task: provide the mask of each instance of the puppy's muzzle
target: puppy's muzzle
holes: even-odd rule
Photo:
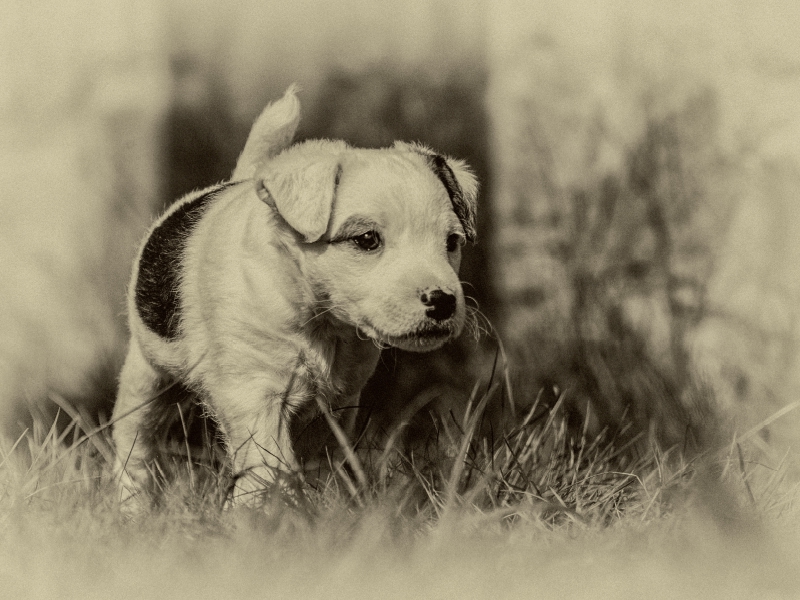
[[[456,296],[437,288],[432,290],[427,290],[420,293],[420,300],[426,307],[426,316],[438,322],[444,321],[452,317],[456,310],[457,306],[457,300]]]

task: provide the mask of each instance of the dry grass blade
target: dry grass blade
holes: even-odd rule
[[[342,450],[345,454],[345,457],[353,472],[362,490],[368,489],[368,479],[360,459],[358,458],[348,437],[337,420],[333,415],[327,403],[321,398],[317,397],[316,399],[318,406],[322,413]],[[358,490],[352,489],[353,498],[360,502]]]
[[[14,442],[11,447],[7,451],[2,448],[2,445],[0,445],[0,454],[2,454],[2,461],[0,461],[0,470],[6,465],[6,461],[13,455],[19,445],[28,437],[30,429],[25,429]]]
[[[750,429],[742,435],[737,437],[738,441],[743,442],[751,440],[755,436],[766,428],[771,424],[799,407],[800,407],[800,401],[796,401],[786,405]]]
[[[444,503],[445,509],[454,507],[454,503],[458,492],[460,482],[466,466],[469,448],[474,436],[480,419],[491,395],[499,387],[496,383],[484,394],[474,411],[471,410],[480,385],[479,381],[474,388],[464,415],[464,420],[461,444],[457,452],[450,476],[445,488],[445,498]]]

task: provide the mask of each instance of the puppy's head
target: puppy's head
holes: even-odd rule
[[[477,181],[463,162],[441,156],[422,146],[400,143],[387,150],[353,149],[343,142],[312,140],[269,155],[252,168],[246,165],[242,169],[252,172],[258,195],[278,213],[285,225],[293,230],[302,255],[301,266],[326,314],[356,327],[378,342],[409,350],[433,350],[461,332],[465,318],[464,296],[458,276],[462,244],[475,238]],[[271,108],[278,117],[268,121],[267,131],[286,131],[281,122],[289,120],[292,132],[297,123],[297,110],[286,110],[288,96],[266,110],[260,122]],[[258,121],[250,138],[257,136]],[[263,150],[265,144],[252,143]]]

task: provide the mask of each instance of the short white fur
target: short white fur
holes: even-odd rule
[[[149,411],[158,410],[158,401],[147,403],[170,381],[179,380],[195,391],[219,424],[237,477],[233,501],[245,502],[280,472],[299,469],[289,436],[289,422],[296,409],[320,399],[327,405],[355,405],[379,358],[380,346],[391,345],[414,351],[434,350],[461,332],[465,318],[464,298],[459,279],[460,247],[448,249],[448,238],[464,238],[464,223],[459,221],[444,185],[430,168],[428,148],[404,144],[381,150],[355,149],[340,141],[313,141],[289,146],[300,119],[300,105],[293,87],[281,99],[267,107],[256,121],[234,171],[231,184],[212,201],[186,241],[180,268],[180,333],[168,341],[147,327],[138,311],[135,296],[141,256],[135,261],[129,293],[130,349],[122,371],[114,416],[114,432],[122,499],[129,500],[148,484],[148,464],[154,457],[154,434],[147,429]],[[447,159],[467,202],[475,204],[478,182],[463,162]],[[430,305],[422,301],[432,292],[455,298],[453,313],[432,321]],[[182,199],[155,223],[148,236],[175,210],[208,192],[203,189]],[[371,251],[359,247],[356,237],[374,231],[381,246]]]

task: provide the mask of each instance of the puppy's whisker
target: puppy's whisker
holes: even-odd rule
[[[364,341],[371,339],[371,338],[364,333],[361,328],[360,323],[356,323],[356,336],[359,340]]]
[[[476,298],[465,294],[464,296],[465,306],[468,313],[473,314],[480,314],[479,304]]]
[[[332,312],[335,308],[334,304],[329,306],[323,310],[319,311],[315,310],[310,318],[305,321],[302,325],[302,328],[306,326],[316,319],[323,316],[328,313]],[[319,303],[322,304],[322,302]]]
[[[496,331],[488,318],[478,307],[477,302],[473,297],[465,296],[465,300],[470,300],[476,304],[474,306],[466,305],[466,316],[465,325],[472,336],[477,340],[484,336],[496,337]]]
[[[366,341],[370,341],[380,350],[384,350],[390,348],[390,345],[383,342],[378,339],[372,337],[365,333],[362,328],[360,321],[356,325],[356,335],[359,340]]]
[[[469,334],[475,341],[479,341],[484,334],[484,330],[480,326],[479,321],[473,313],[468,313],[467,318],[465,322],[465,326]]]
[[[479,310],[476,309],[474,313],[475,325],[484,335],[495,338],[498,338],[499,335],[488,317]]]
[[[473,328],[475,336],[486,335],[491,335],[494,329],[488,318],[480,309],[478,301],[474,297],[465,295],[466,321],[467,327]]]
[[[460,280],[460,284],[462,285],[462,288],[469,287],[473,289],[476,289],[475,285],[468,281],[464,280]]]

